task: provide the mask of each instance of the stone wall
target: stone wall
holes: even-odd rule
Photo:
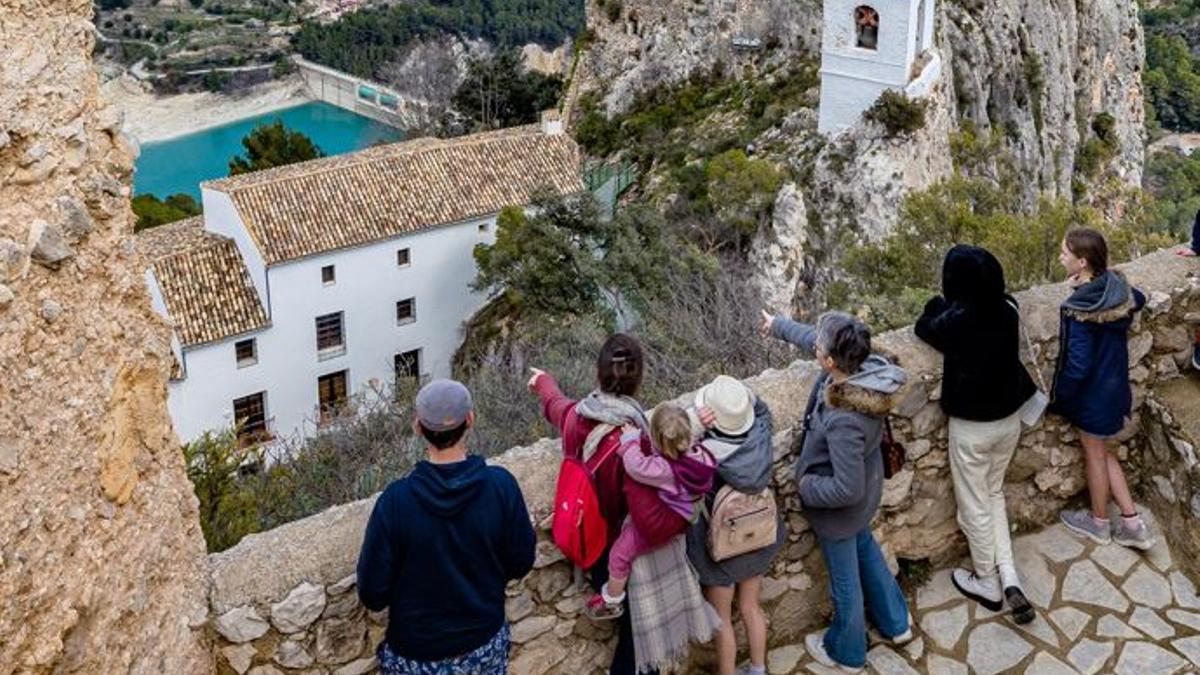
[[[1160,382],[1151,387],[1146,406],[1145,452],[1136,458],[1138,472],[1146,482],[1144,498],[1154,512],[1182,565],[1194,573],[1200,571],[1200,529],[1195,525],[1200,518],[1200,465],[1197,454],[1200,450],[1200,381],[1194,375]],[[1174,339],[1180,344],[1192,341],[1192,327],[1180,325],[1175,330]],[[1200,279],[1192,278],[1192,283],[1200,286]]]
[[[211,598],[220,671],[266,675],[277,671],[349,675],[374,669],[371,650],[383,633],[385,618],[367,613],[355,597],[353,571],[363,528],[374,502],[368,498],[249,538],[230,550],[210,557],[213,583]],[[549,517],[557,468],[558,442],[547,438],[531,446],[512,450],[495,460],[512,471],[520,483],[540,533],[535,571],[509,588],[508,613],[514,636],[513,672],[518,675],[598,672],[610,650],[611,627],[591,623],[579,614],[585,594],[549,539]],[[879,343],[897,355],[910,374],[910,383],[896,411],[896,432],[909,450],[910,465],[885,485],[884,506],[874,526],[890,558],[950,562],[966,551],[958,530],[947,458],[945,417],[939,407],[940,359],[907,329],[880,336]],[[771,644],[790,644],[826,616],[824,574],[813,536],[799,510],[792,479],[794,435],[817,370],[811,362],[799,361],[746,380],[771,406],[777,421],[775,487],[787,511],[788,541],[763,587],[763,598],[771,623]],[[1152,401],[1143,408],[1150,388],[1167,386],[1190,356],[1190,341],[1181,325],[1183,313],[1200,309],[1200,283],[1186,276],[1192,264],[1164,250],[1124,267],[1132,281],[1151,298],[1131,337],[1131,372],[1138,410],[1152,412],[1162,407]],[[1026,432],[1009,473],[1009,508],[1016,528],[1030,528],[1053,521],[1058,509],[1085,487],[1076,436],[1057,418],[1049,418]],[[1020,294],[1025,320],[1047,380],[1057,351],[1058,305],[1069,291],[1059,283]],[[1140,467],[1150,458],[1136,419],[1117,451]],[[1197,513],[1180,518],[1160,518],[1170,533],[1177,536]],[[692,671],[703,670],[710,655],[707,646],[694,649]],[[1139,483],[1134,484],[1143,497],[1162,481],[1152,477]],[[1179,473],[1169,474],[1179,490]]]
[[[0,301],[0,483],[0,673],[204,673],[213,670],[211,649],[206,644],[206,556],[193,495],[167,414],[165,386],[170,358],[169,331],[151,311],[133,241],[133,223],[129,205],[131,152],[119,133],[120,115],[100,106],[91,59],[93,35],[90,0],[0,0]]]

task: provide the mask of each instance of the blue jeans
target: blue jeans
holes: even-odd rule
[[[830,576],[830,592],[834,607],[834,614],[831,625],[825,634],[824,645],[829,656],[842,665],[861,668],[866,662],[867,640],[865,619],[869,619],[884,637],[895,637],[909,629],[909,616],[904,595],[888,567],[869,527],[865,527],[857,535],[842,539],[817,538]]]

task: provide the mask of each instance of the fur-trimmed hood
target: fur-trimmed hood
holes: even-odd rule
[[[842,382],[829,382],[825,390],[825,399],[828,406],[852,411],[876,417],[885,416],[894,407],[896,396],[907,380],[907,373],[882,355],[872,354],[863,364],[859,371]]]
[[[1115,270],[1109,270],[1104,274],[1077,288],[1063,304],[1062,309],[1066,315],[1078,321],[1101,324],[1113,323],[1127,318],[1133,313],[1141,309],[1140,294],[1136,293],[1123,274]]]

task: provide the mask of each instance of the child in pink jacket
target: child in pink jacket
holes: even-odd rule
[[[659,498],[677,518],[677,525],[667,534],[682,534],[699,515],[699,502],[710,490],[716,469],[716,460],[703,446],[695,442],[689,417],[683,409],[671,404],[663,404],[656,409],[650,421],[650,434],[653,446],[652,454],[642,452],[640,442],[641,430],[633,425],[626,425],[620,438],[622,444],[617,451],[622,458],[627,475],[639,483],[657,489]],[[626,586],[634,559],[662,545],[666,541],[652,541],[635,527],[632,516],[626,519],[609,555],[609,578],[600,591],[588,601],[584,612],[591,618],[597,620],[615,619],[622,614]],[[631,511],[638,506],[632,500],[629,505]]]

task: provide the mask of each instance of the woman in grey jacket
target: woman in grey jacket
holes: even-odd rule
[[[840,312],[823,313],[815,326],[797,323],[783,316],[772,317],[765,312],[761,331],[793,344],[813,355],[823,371],[811,392],[804,420],[804,435],[796,472],[803,513],[815,532],[829,572],[834,615],[830,628],[806,637],[806,649],[821,664],[855,671],[866,665],[866,614],[879,632],[899,645],[912,639],[909,614],[902,591],[887,566],[869,525],[880,504],[883,479],[883,463],[880,448],[884,418],[906,379],[905,372],[881,356],[871,354],[870,332],[858,319]]]

